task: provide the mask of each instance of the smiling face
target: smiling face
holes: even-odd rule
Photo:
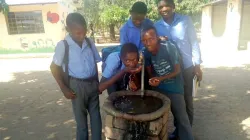
[[[159,39],[158,39],[156,31],[153,29],[149,29],[147,32],[146,30],[144,34],[143,32],[142,39],[142,41],[147,50],[152,53],[156,52],[158,49],[158,47]]]
[[[166,19],[172,18],[172,17],[174,13],[175,6],[172,4],[170,4],[163,0],[161,0],[158,4],[158,11],[163,18]]]

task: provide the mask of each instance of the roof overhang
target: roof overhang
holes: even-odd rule
[[[50,4],[57,3],[61,0],[6,0],[6,3],[11,6],[12,5],[33,5],[46,4]]]
[[[214,1],[213,1],[204,5],[202,5],[202,7],[211,6],[209,5],[214,5],[226,2],[227,1],[229,0],[216,0]]]

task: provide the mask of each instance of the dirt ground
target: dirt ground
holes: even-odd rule
[[[76,128],[72,113],[71,102],[65,99],[57,86],[48,69],[51,58],[34,58],[32,59],[0,59],[0,140],[73,140],[75,137],[75,132]],[[193,130],[196,140],[245,140],[250,139],[250,67],[246,65],[246,67],[238,68],[228,68],[224,67],[214,68],[204,68],[204,79],[201,84],[198,95],[195,99],[194,103],[195,109],[195,114]],[[101,105],[107,96],[105,94],[100,96]]]

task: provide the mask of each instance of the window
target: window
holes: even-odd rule
[[[11,12],[8,14],[9,34],[23,34],[40,33],[44,33],[44,27],[42,17],[42,12],[40,11],[33,11],[31,12]]]

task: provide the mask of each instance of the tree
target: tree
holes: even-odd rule
[[[6,16],[7,15],[9,11],[9,7],[7,3],[6,4],[5,0],[0,0],[0,14],[1,12]]]
[[[82,15],[83,14],[86,19],[88,23],[94,23],[92,24],[97,25],[99,20],[100,12],[99,7],[100,3],[99,0],[83,0],[83,4],[81,9],[78,9],[78,13],[79,11]]]
[[[108,26],[110,31],[110,36],[111,40],[115,40],[115,26],[119,26],[120,25],[126,21],[128,17],[128,13],[127,9],[125,9],[119,6],[115,5],[109,5],[111,6],[106,6],[105,10],[101,13],[100,19],[103,24]]]
[[[139,1],[139,0],[83,0],[83,8],[79,10],[86,18],[89,23],[93,23],[95,29],[102,29],[99,27],[104,27],[105,29],[109,29],[111,39],[114,40],[115,38],[115,28],[118,28],[128,20],[129,16],[129,11],[134,2]],[[179,13],[191,16],[197,29],[200,25],[201,13],[202,5],[203,5],[211,1],[212,0],[175,0],[176,6],[176,11]],[[159,19],[160,17],[158,13],[157,6],[157,4],[159,0],[140,0],[146,3],[148,7],[148,12],[147,17],[152,20],[155,21]]]

